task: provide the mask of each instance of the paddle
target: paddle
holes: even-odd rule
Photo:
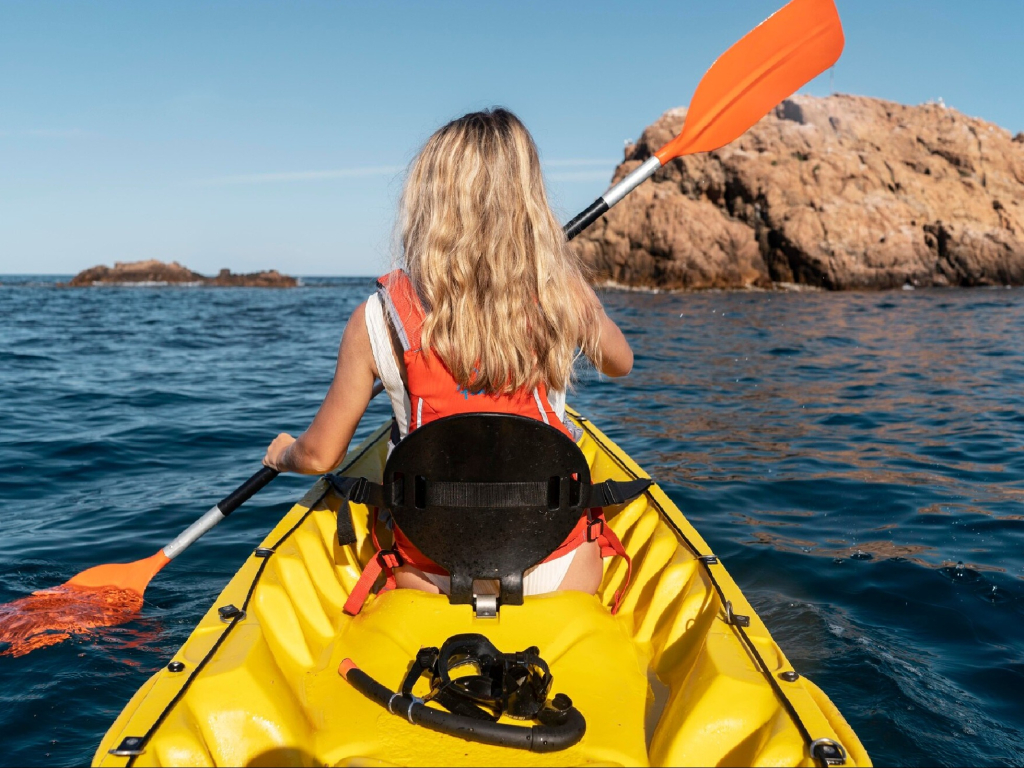
[[[714,150],[737,139],[780,102],[838,61],[844,45],[844,35],[834,0],[792,0],[727,50],[703,76],[691,100],[681,133],[600,197],[564,227],[567,238],[572,239],[668,162],[681,156]]]
[[[141,608],[143,595],[151,579],[166,565],[277,477],[279,471],[264,466],[216,504],[170,542],[150,557],[131,562],[99,565],[79,573],[60,586],[36,592],[29,596],[0,607],[0,643],[10,644],[0,655],[20,656],[33,650],[63,641],[72,634],[103,626],[112,626],[129,620]],[[384,390],[382,382],[375,382],[371,399]]]
[[[62,586],[91,588],[114,587],[143,594],[150,580],[166,565],[277,477],[278,471],[264,466],[210,509],[201,517],[155,554],[145,559],[123,564],[107,564],[93,567],[76,575]],[[371,395],[371,400],[384,390],[383,382],[377,381],[374,385]]]

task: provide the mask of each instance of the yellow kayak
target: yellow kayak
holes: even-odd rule
[[[527,597],[522,605],[505,605],[497,618],[478,618],[467,605],[451,605],[446,596],[398,589],[370,597],[357,617],[342,610],[374,548],[367,529],[368,510],[353,509],[357,543],[340,547],[337,537],[338,496],[322,478],[284,517],[240,568],[177,654],[137,692],[104,736],[92,764],[104,766],[318,765],[341,766],[440,765],[586,765],[591,766],[702,765],[871,765],[856,734],[824,693],[792,667],[727,572],[697,532],[656,484],[630,503],[607,509],[608,522],[632,558],[634,572],[615,615],[608,608],[627,579],[624,558],[608,558],[599,594],[565,592]],[[390,690],[398,690],[417,652],[461,633],[478,633],[505,652],[536,646],[550,667],[555,690],[566,693],[587,722],[583,738],[565,750],[537,752],[478,743],[412,724],[363,695],[338,672],[349,659]],[[587,420],[569,412],[584,434],[580,442],[595,481],[646,478],[641,468]],[[386,458],[389,422],[351,453],[338,474],[380,479]]]

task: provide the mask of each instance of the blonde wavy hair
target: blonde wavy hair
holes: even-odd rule
[[[438,357],[461,386],[473,393],[508,394],[543,383],[553,390],[563,390],[570,384],[577,348],[599,366],[599,305],[586,284],[582,263],[570,248],[548,204],[538,153],[531,135],[516,116],[503,108],[467,114],[445,125],[431,136],[410,167],[401,200],[398,225],[405,267],[427,313],[422,330],[422,346]]]

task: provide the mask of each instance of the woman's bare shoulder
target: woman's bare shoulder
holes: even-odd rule
[[[354,365],[366,365],[376,374],[376,368],[373,357],[369,333],[366,320],[366,300],[353,310],[346,324],[342,337],[338,355],[338,364],[347,367]]]

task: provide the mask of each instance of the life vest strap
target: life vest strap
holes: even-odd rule
[[[381,573],[385,573],[385,582],[380,591],[382,593],[396,588],[395,568],[400,567],[403,563],[403,559],[400,553],[395,549],[383,550],[376,536],[376,527],[378,520],[378,508],[374,506],[370,526],[371,537],[375,552],[373,558],[367,563],[343,608],[343,612],[353,615],[357,614],[361,609]],[[339,508],[339,515],[343,512]]]

